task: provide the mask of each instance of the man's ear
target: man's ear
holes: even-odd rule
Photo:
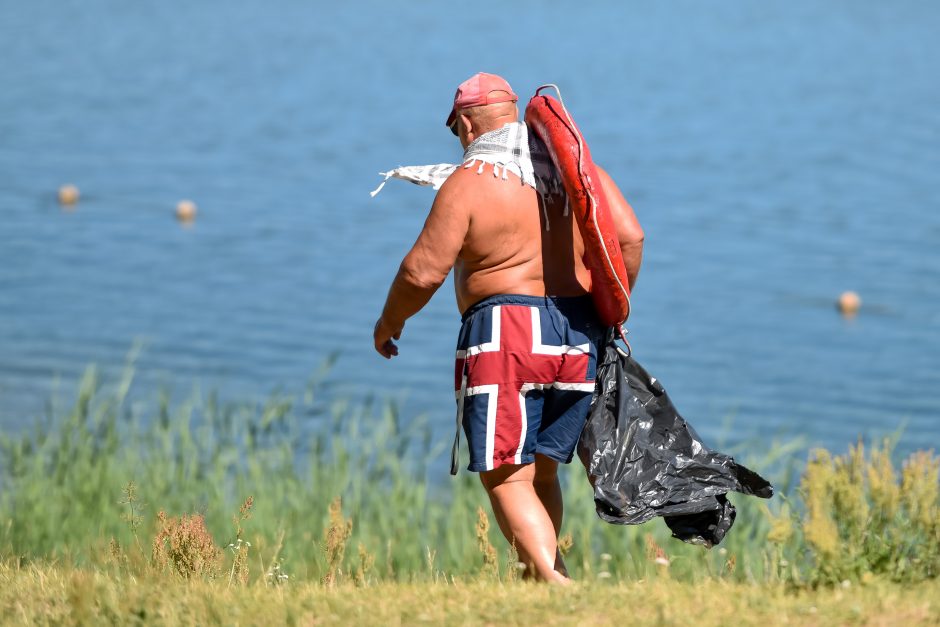
[[[475,137],[475,130],[473,127],[470,117],[465,114],[461,113],[459,116],[461,120],[463,128],[465,129],[465,135],[468,143],[472,142]]]

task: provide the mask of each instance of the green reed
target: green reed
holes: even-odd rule
[[[512,554],[492,524],[484,529],[500,555],[481,550],[479,509],[489,513],[488,501],[475,475],[462,470],[457,478],[447,477],[446,442],[435,442],[426,416],[403,422],[393,404],[367,401],[357,403],[323,401],[315,384],[300,398],[275,396],[262,403],[224,403],[215,395],[195,395],[172,407],[166,393],[153,405],[128,402],[133,372],[129,369],[116,385],[103,389],[95,368],[88,369],[69,412],[49,411],[28,433],[0,438],[0,560],[26,561],[51,558],[77,564],[139,571],[161,565],[186,573],[189,564],[200,564],[197,574],[230,582],[300,580],[366,585],[380,581],[437,581],[456,576],[514,578]],[[833,490],[833,473],[869,473],[867,463],[883,469],[884,456],[837,467],[820,479],[814,456],[796,494],[788,488],[798,444],[788,443],[735,451],[742,462],[771,475],[784,494],[768,503],[733,494],[738,520],[721,547],[709,551],[672,540],[660,520],[636,527],[609,526],[595,517],[591,491],[577,461],[563,473],[566,513],[563,531],[569,569],[576,578],[605,579],[674,578],[693,581],[716,577],[742,581],[826,582],[883,573],[900,580],[936,577],[938,553],[936,458],[922,453],[915,471],[880,482],[861,482],[862,497]],[[850,498],[868,500],[868,508],[855,509],[852,524],[840,522]],[[835,535],[819,532],[822,517],[837,518]],[[863,541],[872,523],[880,539]],[[861,541],[850,561],[838,557]],[[880,514],[886,503],[896,503],[895,509]],[[913,529],[919,534],[912,544],[906,534]],[[897,494],[884,487],[894,482]]]

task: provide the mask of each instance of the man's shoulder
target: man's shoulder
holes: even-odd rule
[[[473,163],[468,167],[461,165],[447,178],[437,194],[437,198],[445,201],[454,200],[461,200],[467,197],[478,198],[485,197],[491,199],[495,197],[504,197],[509,201],[518,194],[521,187],[521,179],[516,175],[490,163],[478,163]]]

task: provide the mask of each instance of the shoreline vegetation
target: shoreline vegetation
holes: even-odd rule
[[[793,443],[772,443],[739,460],[772,479],[779,492],[769,503],[735,494],[730,496],[738,510],[736,523],[721,546],[708,550],[673,540],[660,520],[634,527],[611,526],[596,518],[589,486],[576,460],[563,476],[566,510],[561,542],[576,585],[564,592],[519,581],[517,561],[500,536],[475,475],[465,471],[439,485],[427,479],[446,470],[441,458],[446,443],[434,442],[426,419],[402,422],[392,404],[322,402],[314,384],[302,398],[274,397],[262,404],[232,404],[197,395],[173,406],[165,394],[152,406],[127,401],[134,373],[129,367],[117,384],[103,387],[94,368],[88,368],[69,410],[50,409],[29,431],[0,438],[0,623],[87,622],[103,617],[110,622],[313,622],[322,623],[455,622],[533,622],[552,624],[571,622],[679,623],[693,611],[699,624],[779,621],[782,615],[790,622],[940,622],[940,456],[921,450],[902,460],[894,459],[889,443],[851,446],[845,455],[817,449],[804,462]],[[301,430],[308,420],[322,428]]]

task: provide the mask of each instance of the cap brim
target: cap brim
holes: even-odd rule
[[[454,135],[458,135],[456,127],[456,121],[457,113],[455,107],[450,113],[445,123],[446,126],[452,131]]]

